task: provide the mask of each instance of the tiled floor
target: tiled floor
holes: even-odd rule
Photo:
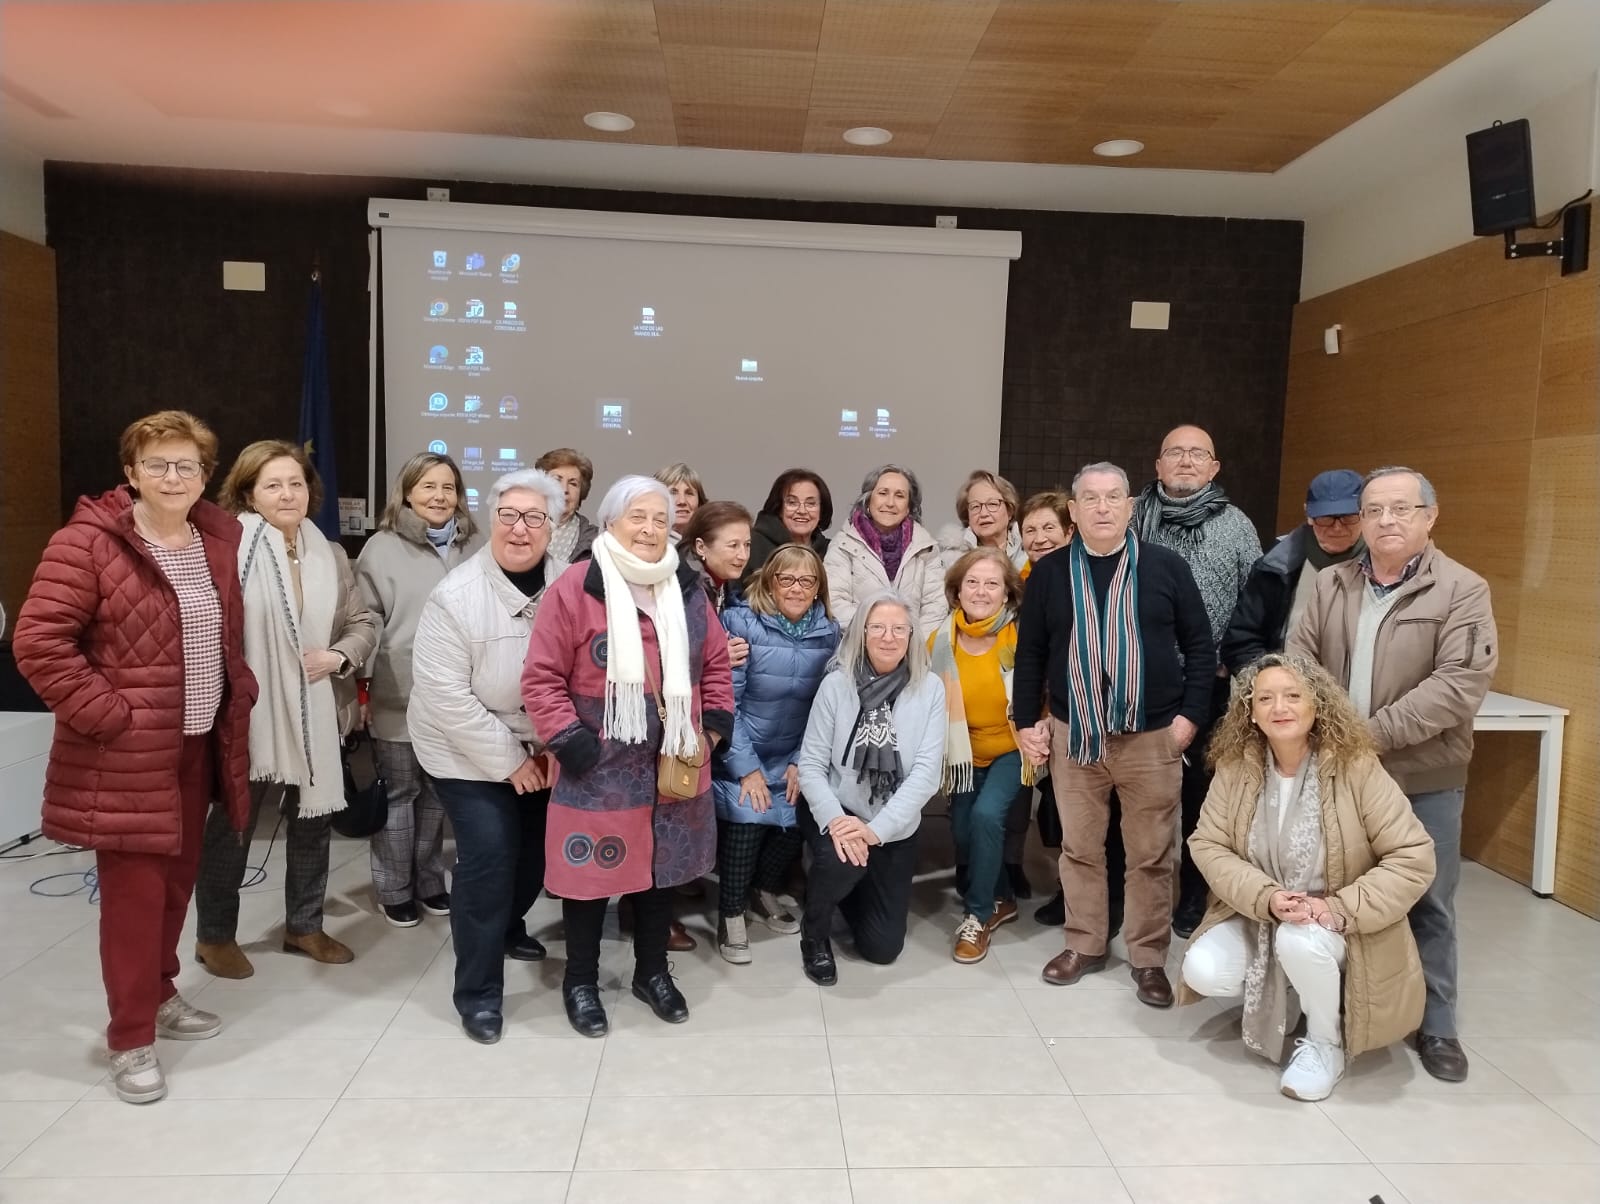
[[[328,927],[358,951],[353,965],[326,968],[277,952],[282,846],[273,852],[270,882],[247,893],[242,924],[258,974],[247,982],[216,982],[191,963],[179,983],[187,996],[224,1017],[226,1030],[212,1042],[160,1045],[172,1092],[166,1101],[139,1109],[114,1100],[97,1054],[105,1007],[98,983],[96,910],[84,896],[48,900],[28,893],[33,879],[89,864],[81,854],[0,865],[0,1197],[9,1204],[82,1200],[116,1180],[118,1204],[374,1202],[650,1201],[879,1202],[1075,1200],[1079,1204],[1316,1204],[1600,1201],[1600,925],[1473,865],[1462,885],[1462,1029],[1474,1063],[1466,1085],[1437,1084],[1400,1048],[1361,1057],[1329,1103],[1306,1106],[1276,1094],[1276,1073],[1241,1049],[1236,1012],[1216,1002],[1160,1013],[1136,1004],[1123,965],[1067,989],[1048,988],[1037,976],[1061,938],[1025,918],[1001,932],[987,962],[964,968],[947,957],[957,908],[930,846],[907,953],[891,968],[841,958],[840,985],[820,991],[800,975],[797,942],[754,927],[755,964],[730,968],[715,955],[702,901],[683,905],[702,947],[674,962],[694,1015],[686,1026],[664,1026],[621,989],[630,965],[627,946],[608,939],[602,974],[614,1035],[588,1042],[568,1030],[559,1001],[559,910],[542,900],[532,918],[555,956],[539,966],[508,963],[507,1040],[485,1049],[461,1037],[449,1001],[452,961],[445,920],[404,931],[389,929],[373,913],[364,847],[337,841]]]

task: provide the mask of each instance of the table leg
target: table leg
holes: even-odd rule
[[[1541,733],[1539,767],[1537,785],[1535,831],[1531,889],[1537,896],[1547,898],[1553,895],[1555,888],[1556,847],[1559,824],[1560,786],[1564,720],[1557,716]]]

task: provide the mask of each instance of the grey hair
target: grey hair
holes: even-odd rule
[[[485,504],[485,513],[492,514],[496,510],[503,495],[515,489],[525,489],[541,495],[547,503],[546,511],[552,523],[559,522],[565,507],[565,496],[563,486],[546,472],[535,469],[520,469],[501,475],[489,488]]]
[[[1072,479],[1070,493],[1075,500],[1080,481],[1087,475],[1099,473],[1113,473],[1121,478],[1126,492],[1132,493],[1130,480],[1125,470],[1116,464],[1104,461],[1083,465]]]
[[[855,504],[855,509],[866,513],[869,500],[881,476],[891,472],[901,475],[908,481],[909,496],[909,515],[915,522],[922,522],[922,493],[919,481],[915,474],[909,469],[891,463],[881,465],[869,471],[864,478],[859,496]]]
[[[1386,466],[1374,470],[1368,473],[1363,483],[1361,493],[1363,497],[1368,487],[1378,479],[1396,475],[1409,475],[1416,478],[1423,506],[1432,507],[1437,506],[1437,496],[1433,484],[1421,473],[1408,467],[1400,466]]]
[[[910,685],[917,685],[929,671],[929,654],[927,646],[927,634],[919,630],[915,611],[899,594],[892,591],[880,591],[866,598],[860,605],[846,626],[832,664],[844,671],[853,682],[856,670],[865,655],[865,627],[873,611],[882,605],[892,605],[904,610],[912,630],[905,658],[909,672]]]
[[[630,474],[619,479],[606,492],[596,513],[596,520],[599,527],[605,529],[620,518],[630,503],[642,495],[649,494],[660,499],[664,504],[670,525],[673,508],[673,501],[667,485],[653,477],[636,474]]]

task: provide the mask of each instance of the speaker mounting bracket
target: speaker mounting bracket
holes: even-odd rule
[[[1562,213],[1563,238],[1547,241],[1517,242],[1515,230],[1504,230],[1505,259],[1509,260],[1546,257],[1560,257],[1562,277],[1584,271],[1588,268],[1590,203],[1569,205]]]

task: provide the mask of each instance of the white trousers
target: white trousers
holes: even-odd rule
[[[1316,924],[1277,924],[1274,932],[1274,952],[1307,1017],[1307,1034],[1311,1039],[1336,1045],[1342,1044],[1340,1018],[1343,967],[1346,947],[1345,938]],[[1246,918],[1237,915],[1209,929],[1188,948],[1181,974],[1186,984],[1200,994],[1213,998],[1241,995],[1248,962]]]

